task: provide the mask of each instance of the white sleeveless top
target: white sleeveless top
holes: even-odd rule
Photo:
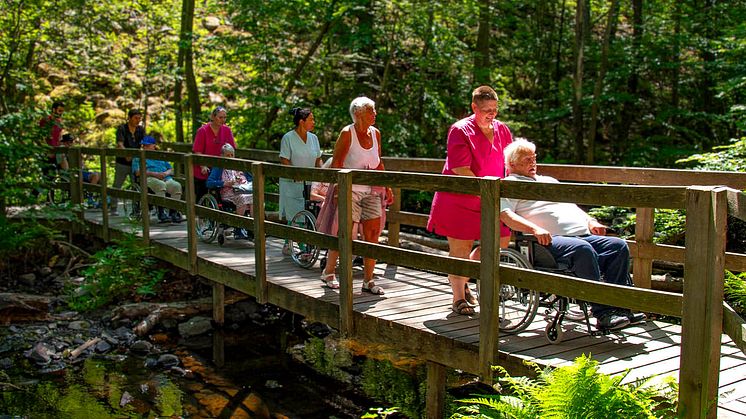
[[[370,134],[372,139],[372,148],[366,149],[361,146],[357,137],[354,123],[349,126],[351,134],[351,140],[350,147],[344,161],[344,168],[351,169],[364,169],[368,170],[377,168],[380,163],[380,158],[378,150],[378,143],[376,137],[375,130],[372,126],[367,129]],[[371,192],[371,186],[367,185],[353,185],[352,190],[356,192]]]

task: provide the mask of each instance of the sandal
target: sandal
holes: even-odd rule
[[[384,292],[385,293],[383,288],[377,285],[375,285],[374,280],[370,280],[372,281],[363,281],[362,286],[362,288],[361,288],[363,292],[368,292],[375,295],[384,295]]]
[[[340,287],[334,273],[330,273],[322,273],[320,278],[323,283],[324,283],[326,287],[333,289],[337,289]]]
[[[476,306],[479,304],[478,297],[474,294],[471,291],[468,284],[469,283],[465,284],[465,299],[468,304],[472,306]]]
[[[475,315],[475,309],[468,304],[466,300],[462,299],[457,301],[452,304],[452,309],[454,313],[461,315]]]

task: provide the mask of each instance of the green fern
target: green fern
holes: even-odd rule
[[[622,385],[625,375],[609,376],[598,372],[598,363],[589,356],[579,356],[571,366],[541,370],[536,380],[525,377],[512,377],[501,367],[495,367],[500,377],[499,386],[511,394],[481,395],[457,401],[465,405],[451,418],[537,418],[560,419],[585,418],[590,419],[629,418],[657,418],[670,417],[675,414],[675,384],[667,382],[666,391],[661,394],[661,386],[652,386],[650,381],[645,381]]]
[[[746,273],[741,273],[736,275],[731,272],[726,270],[725,283],[725,299],[733,308],[737,312],[742,315],[746,315]]]

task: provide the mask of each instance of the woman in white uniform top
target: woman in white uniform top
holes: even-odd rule
[[[293,116],[295,128],[287,133],[282,137],[279,157],[281,164],[299,167],[318,167],[322,166],[320,145],[317,136],[311,132],[315,125],[314,117],[310,109],[293,108],[290,112]],[[303,181],[297,181],[290,179],[280,178],[279,186],[280,198],[279,206],[280,216],[289,222],[294,216],[305,207],[303,194],[304,186]],[[283,249],[283,254],[290,254],[286,243]]]

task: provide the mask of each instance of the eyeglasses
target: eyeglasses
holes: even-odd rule
[[[536,162],[537,160],[537,156],[536,154],[532,154],[532,155],[525,156],[521,158],[521,161],[528,162]]]

